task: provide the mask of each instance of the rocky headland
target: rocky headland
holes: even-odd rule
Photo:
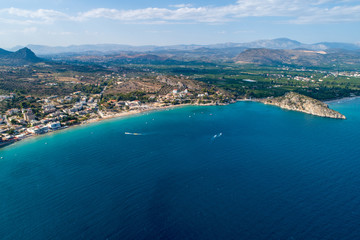
[[[333,118],[340,119],[347,119],[344,115],[336,111],[329,108],[328,105],[320,101],[300,94],[294,92],[290,92],[281,97],[262,99],[258,101],[263,103],[277,106],[284,109],[302,112],[313,115],[323,117]]]

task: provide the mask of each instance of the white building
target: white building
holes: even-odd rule
[[[47,124],[47,127],[51,129],[51,130],[55,130],[61,127],[61,126],[60,122],[51,122]]]

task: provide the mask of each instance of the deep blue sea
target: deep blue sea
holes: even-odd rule
[[[330,105],[347,116],[347,120],[326,119],[252,102],[241,102],[226,106],[186,107],[165,111],[155,112],[78,127],[48,135],[26,140],[0,150],[0,240],[19,239],[122,239],[207,239],[286,239],[290,240],[307,239],[360,239],[360,99],[336,102]],[[124,134],[125,132],[138,133],[138,135]]]

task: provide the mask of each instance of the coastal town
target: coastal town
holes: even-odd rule
[[[187,104],[194,104],[215,105],[227,103],[234,100],[228,99],[224,100],[222,92],[218,91],[211,94],[204,92],[191,91],[186,88],[181,89],[173,89],[168,93],[164,95],[152,96],[146,101],[134,100],[117,100],[111,99],[104,102],[102,94],[88,94],[78,91],[62,97],[56,95],[43,98],[36,99],[31,96],[26,96],[27,100],[38,103],[39,108],[35,111],[31,108],[12,108],[7,110],[4,115],[0,115],[0,132],[1,136],[0,143],[0,147],[5,146],[29,137],[59,130],[75,125],[84,124],[97,121],[104,119],[118,117],[159,109]],[[10,101],[17,96],[12,92],[10,95],[0,95],[0,101]]]

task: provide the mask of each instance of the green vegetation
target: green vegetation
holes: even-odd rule
[[[133,65],[133,69],[148,69],[148,71],[160,73],[165,75],[182,76],[224,89],[230,93],[236,98],[252,97],[261,98],[272,96],[280,96],[290,91],[294,91],[320,100],[326,100],[354,95],[360,95],[360,77],[350,76],[356,71],[349,71],[340,75],[338,70],[326,68],[322,69],[318,67],[314,68],[276,67],[252,65],[241,65],[229,63],[227,64],[222,63],[217,65]]]
[[[192,61],[185,62],[175,61],[160,62],[142,64],[116,63],[112,62],[107,65],[112,68],[99,67],[93,64],[43,64],[20,67],[0,67],[0,94],[7,95],[13,93],[12,97],[4,100],[0,100],[0,113],[12,108],[26,109],[30,107],[38,118],[43,117],[42,104],[38,101],[44,97],[56,96],[61,98],[75,92],[80,92],[88,96],[98,94],[103,108],[113,108],[114,104],[108,102],[112,100],[121,101],[131,101],[138,100],[144,103],[157,101],[154,96],[165,95],[182,85],[187,86],[194,82],[195,96],[199,93],[207,93],[210,97],[200,98],[200,104],[211,100],[225,103],[227,98],[263,98],[271,96],[281,96],[287,92],[292,91],[321,100],[325,100],[356,95],[360,95],[360,76],[354,76],[355,71],[341,72],[339,65],[331,67],[309,67],[305,68],[284,66],[278,67],[271,66],[245,65],[230,63],[208,63]],[[63,107],[69,107],[81,100],[75,94],[72,99],[63,103]],[[159,78],[172,78],[173,84],[161,82]],[[224,90],[227,96],[215,94],[220,89]],[[180,101],[175,99],[165,102],[176,104]],[[189,98],[180,102],[190,102]],[[177,82],[182,82],[178,87]]]

